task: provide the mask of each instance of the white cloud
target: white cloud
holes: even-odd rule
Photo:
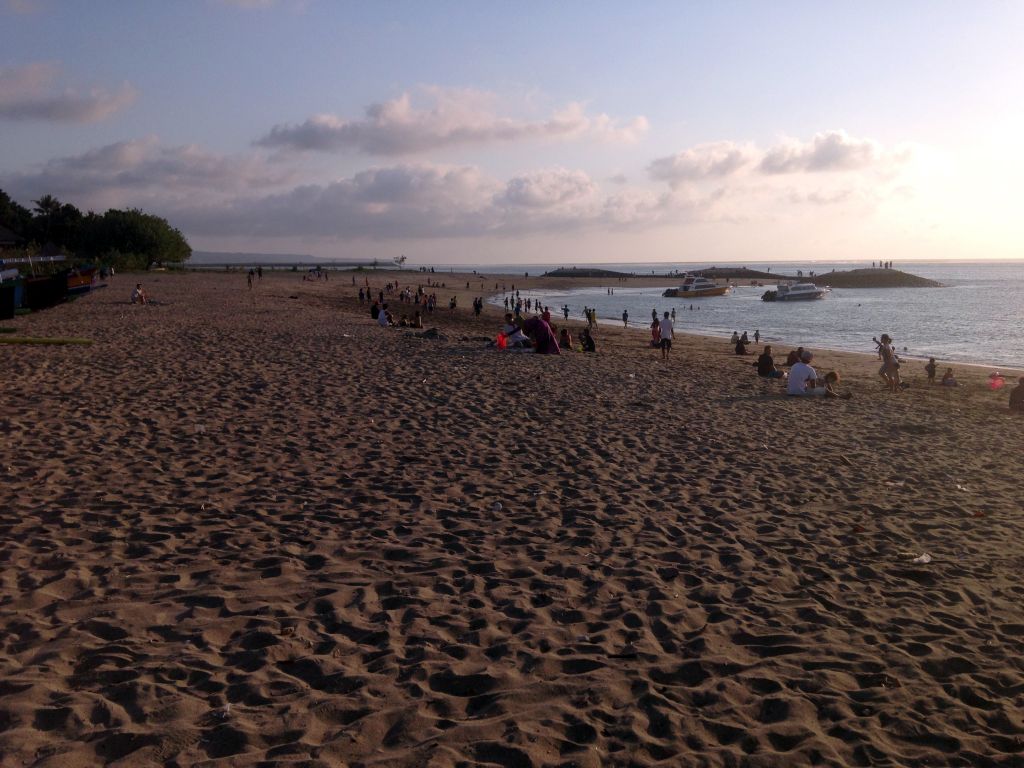
[[[831,172],[869,171],[884,175],[891,175],[910,159],[912,150],[906,145],[887,151],[875,140],[853,138],[840,129],[816,134],[809,141],[787,140],[766,149],[760,149],[753,145],[724,141],[701,144],[669,156],[657,158],[648,165],[648,174],[653,179],[666,182],[673,187],[707,181],[730,179],[733,184],[748,181],[756,175],[769,176],[812,174]]]
[[[163,146],[155,136],[144,139],[114,143],[78,155],[53,159],[35,170],[9,175],[5,184],[13,194],[28,200],[42,194],[53,194],[59,198],[65,197],[79,205],[98,209],[111,205],[134,205],[136,200],[211,199],[229,194],[237,194],[254,186],[263,188],[293,181],[292,171],[277,166],[256,155],[233,157],[209,153],[196,146]]]
[[[468,238],[484,236],[516,237],[542,233],[573,233],[659,226],[693,218],[708,204],[697,197],[629,189],[612,196],[606,196],[585,172],[560,168],[532,171],[500,183],[474,167],[409,164],[367,170],[330,184],[300,186],[279,194],[238,198],[217,206],[177,206],[172,221],[189,234],[223,237],[298,237],[352,239]]]
[[[594,200],[598,192],[597,187],[587,174],[580,171],[573,171],[561,168],[556,168],[515,177],[507,183],[504,191],[494,199],[496,205],[512,208],[544,208],[577,206]]]
[[[0,69],[0,119],[20,121],[35,120],[78,123],[95,122],[105,119],[134,101],[137,95],[136,89],[126,83],[114,90],[94,89],[81,93],[68,88],[59,91],[55,85],[61,71],[59,65],[52,63],[35,63],[23,67]]]
[[[648,168],[651,178],[668,182],[673,187],[685,182],[722,177],[732,175],[750,163],[756,151],[750,146],[726,141],[701,144],[673,155],[657,159],[651,162]]]
[[[857,170],[869,167],[883,161],[882,147],[876,142],[869,139],[856,139],[840,129],[816,134],[809,142],[788,141],[767,150],[759,165],[760,172],[767,174],[805,173]]]
[[[362,119],[348,119],[328,114],[314,116],[297,125],[277,125],[256,143],[262,146],[301,150],[327,151],[354,150],[368,154],[384,156],[401,156],[454,146],[506,143],[527,140],[587,138],[617,142],[636,141],[647,129],[647,120],[641,116],[622,124],[605,114],[588,115],[581,104],[573,103],[543,120],[529,121],[498,115],[495,95],[472,90],[429,87],[420,90],[428,105],[418,108],[408,92],[394,99],[370,105]]]

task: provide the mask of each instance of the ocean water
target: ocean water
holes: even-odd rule
[[[922,358],[933,356],[940,362],[968,362],[1024,368],[1024,262],[950,263],[908,263],[895,265],[905,271],[941,282],[942,288],[834,289],[823,301],[762,303],[760,296],[769,287],[738,286],[730,296],[690,300],[663,298],[663,288],[635,288],[609,281],[615,295],[607,295],[606,286],[569,291],[523,291],[523,298],[538,298],[553,311],[568,303],[571,320],[582,321],[583,306],[596,308],[600,322],[621,323],[622,310],[628,310],[631,327],[649,327],[652,311],[676,310],[676,330],[728,338],[733,331],[753,333],[759,329],[764,342],[777,344],[776,354],[796,346],[874,353],[872,338],[888,333],[903,356]],[[748,264],[748,268],[793,274],[799,269],[824,274],[866,264]],[[650,275],[709,266],[705,265],[592,265],[604,268]],[[504,269],[538,275],[550,267],[536,266]],[[502,304],[501,295],[493,303]]]

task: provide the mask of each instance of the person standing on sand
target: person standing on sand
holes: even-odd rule
[[[879,351],[884,361],[878,373],[887,384],[890,394],[899,391],[901,382],[900,381],[899,366],[894,349],[892,345],[892,339],[886,334],[881,335]]]
[[[652,308],[652,319],[653,323],[658,321],[658,316],[656,308]]]
[[[754,334],[754,338],[755,344],[759,343],[760,337],[759,329],[757,329]]]
[[[660,346],[663,360],[668,359],[674,336],[674,331],[669,311],[665,311],[664,316],[659,323]]]
[[[671,311],[671,315],[670,315],[673,322],[674,323],[676,319],[676,310],[674,306]]]
[[[623,309],[622,318],[624,324],[624,328],[628,328],[628,310]]]
[[[563,306],[562,310],[564,317],[566,321],[569,319],[570,309],[567,304]]]
[[[924,367],[927,374],[927,380],[930,385],[934,385],[937,369],[936,359],[932,356]]]

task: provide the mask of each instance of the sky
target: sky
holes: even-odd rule
[[[405,254],[411,264],[842,261],[1024,259],[1024,218],[1018,210],[1024,167],[1024,3],[1018,2],[663,2],[343,2],[339,0],[0,0],[0,188],[26,206],[46,193],[84,209],[137,208],[163,216],[184,233],[195,250],[309,254],[326,259],[389,259]]]

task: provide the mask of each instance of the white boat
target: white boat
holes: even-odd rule
[[[713,280],[700,276],[686,274],[682,284],[679,288],[670,288],[663,292],[664,297],[695,298],[728,295],[731,291],[731,285],[719,286]]]
[[[819,287],[812,283],[796,283],[791,285],[785,284],[779,284],[776,291],[767,291],[762,296],[762,301],[795,301],[821,299],[831,290],[827,287]]]

